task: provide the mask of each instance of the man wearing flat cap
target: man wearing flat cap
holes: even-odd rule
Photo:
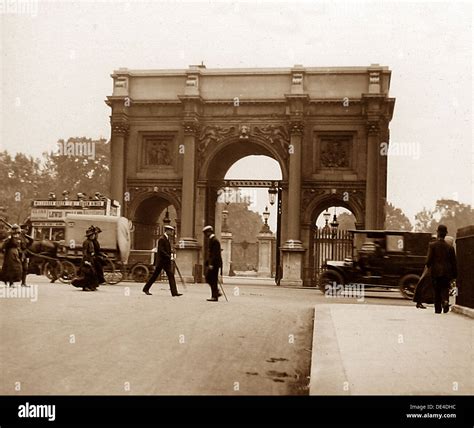
[[[441,313],[441,309],[446,314],[449,310],[449,292],[450,282],[457,277],[457,262],[454,248],[445,241],[447,233],[447,226],[440,224],[437,229],[437,241],[430,243],[427,257],[426,266],[431,269],[431,276],[434,293],[435,313]]]
[[[182,294],[178,292],[174,275],[172,268],[172,250],[170,240],[174,232],[174,228],[167,224],[164,228],[164,234],[158,239],[157,251],[155,261],[155,269],[152,275],[144,286],[143,291],[146,295],[151,295],[149,290],[160,274],[163,269],[166,273],[169,281],[171,296],[181,296]]]
[[[218,298],[221,294],[218,289],[218,281],[219,269],[222,269],[222,265],[221,246],[219,241],[215,235],[212,226],[208,225],[203,228],[203,232],[208,239],[208,248],[207,259],[205,263],[206,271],[206,280],[210,286],[211,290],[211,298],[206,301],[218,302]]]

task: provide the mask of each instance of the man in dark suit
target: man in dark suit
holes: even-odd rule
[[[449,290],[450,282],[457,277],[457,266],[456,255],[453,247],[446,242],[445,238],[447,234],[447,227],[444,225],[438,225],[437,232],[438,239],[434,242],[430,243],[427,257],[426,266],[431,269],[431,276],[434,293],[435,313],[441,313],[442,307],[445,314],[449,311]]]
[[[157,252],[155,260],[155,269],[152,275],[144,286],[143,292],[148,295],[152,294],[148,291],[159,276],[162,270],[166,272],[169,282],[171,294],[173,296],[181,296],[182,294],[178,292],[174,275],[172,268],[172,252],[170,240],[174,232],[174,227],[167,225],[164,228],[164,234],[158,239]]]
[[[206,280],[210,286],[211,290],[211,298],[206,301],[218,302],[218,298],[221,294],[218,289],[218,281],[219,269],[222,269],[222,265],[221,246],[219,241],[215,235],[212,226],[209,225],[203,228],[203,232],[208,239],[208,252],[207,259],[205,263],[206,271]]]

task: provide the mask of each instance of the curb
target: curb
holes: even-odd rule
[[[467,307],[455,304],[451,307],[452,312],[462,315],[472,318],[474,318],[474,309],[472,308]]]
[[[331,309],[329,305],[315,305],[314,309],[312,351],[311,356],[309,394],[311,396],[335,395],[339,396],[346,395],[351,395],[349,388],[342,358],[336,337],[336,333],[331,314]]]

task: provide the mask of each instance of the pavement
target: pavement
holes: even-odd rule
[[[310,390],[310,395],[472,395],[474,391],[474,321],[468,317],[451,312],[444,314],[434,314],[432,304],[425,310],[408,307],[374,305],[367,307],[355,304],[343,305],[324,304],[315,306],[315,311]]]

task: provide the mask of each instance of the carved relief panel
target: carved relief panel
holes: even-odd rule
[[[326,134],[322,133],[314,136],[314,160],[313,164],[315,173],[321,170],[350,170],[354,168],[354,157],[353,153],[354,149],[354,135],[350,134]]]
[[[139,142],[140,148],[139,165],[139,169],[143,171],[150,170],[167,170],[174,169],[175,165],[174,155],[175,147],[175,141],[176,137],[174,133],[149,133],[145,134],[141,134]]]

